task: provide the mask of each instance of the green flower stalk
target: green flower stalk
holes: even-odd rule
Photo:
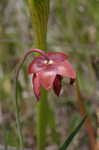
[[[34,43],[35,47],[40,49],[45,50],[47,49],[47,27],[49,11],[49,0],[29,0],[29,5],[32,17],[32,22],[34,33]],[[45,90],[43,89],[42,88],[42,93],[41,98],[37,105],[37,150],[43,150],[45,149],[46,137],[46,131],[48,122],[47,115],[48,109],[47,94]]]
[[[46,50],[47,44],[46,39],[47,41],[47,27],[49,12],[49,0],[29,0],[29,4],[31,12],[32,17],[32,21],[33,29],[35,33],[34,37],[35,39],[34,38],[35,42],[35,47],[38,48],[45,50]]]

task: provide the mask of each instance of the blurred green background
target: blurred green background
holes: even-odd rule
[[[65,53],[69,55],[69,60],[74,67],[77,73],[78,80],[82,95],[85,99],[85,101],[88,111],[92,118],[93,125],[95,130],[97,139],[99,133],[98,129],[99,123],[99,0],[51,0],[50,9],[50,14],[48,26],[48,50],[55,51],[60,51]],[[23,56],[25,51],[33,47],[34,39],[34,34],[32,29],[30,13],[27,2],[26,0],[0,0],[0,140],[1,150],[3,145],[9,148],[8,145],[14,147],[16,146],[18,141],[17,136],[16,124],[15,119],[15,108],[14,104],[15,84],[14,85],[15,77],[15,70],[20,58]],[[51,135],[48,129],[48,137],[47,150],[53,150],[57,149],[56,143],[60,143],[73,129],[78,123],[80,118],[78,108],[77,110],[77,105],[74,87],[70,87],[67,80],[64,80],[62,92],[60,97],[58,98],[54,95],[53,91],[49,91],[49,101],[55,113],[57,135],[58,133],[60,138],[54,137],[54,140],[51,140]],[[29,63],[33,58],[28,59],[22,70],[20,75],[19,90],[21,117],[21,121],[23,129],[25,144],[27,148],[35,148],[36,144],[35,125],[35,99],[32,88],[32,85],[30,81],[31,77],[27,74],[27,68]],[[68,150],[90,150],[88,140],[85,129],[76,137],[76,138]]]

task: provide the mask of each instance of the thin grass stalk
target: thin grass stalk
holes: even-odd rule
[[[23,138],[21,125],[20,116],[19,110],[20,112],[19,108],[18,99],[18,82],[19,72],[22,66],[22,63],[21,63],[18,68],[17,72],[16,73],[15,86],[15,103],[16,117],[17,131],[19,139],[19,148],[20,150],[24,150],[24,147]],[[24,59],[24,61],[25,61],[25,60]]]
[[[18,102],[18,91],[17,93],[18,89],[18,82],[16,77],[16,84],[15,82],[16,86],[16,92],[15,96],[16,94],[15,99],[15,105],[16,113],[16,117],[17,131],[19,139],[19,146],[20,150],[24,150],[23,138],[21,124],[20,119],[20,115],[19,110],[20,112]]]

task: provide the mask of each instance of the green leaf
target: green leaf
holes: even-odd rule
[[[66,150],[71,142],[72,142],[73,139],[79,131],[82,126],[83,125],[85,121],[87,116],[85,116],[81,121],[77,127],[75,129],[66,140],[63,144],[64,145],[60,146],[59,150]]]

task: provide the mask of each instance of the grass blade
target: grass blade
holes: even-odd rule
[[[64,145],[60,146],[59,150],[66,150],[71,142],[72,142],[73,139],[79,131],[82,126],[83,125],[85,121],[87,116],[84,116],[84,117],[79,124],[75,129],[66,140],[63,144]]]

